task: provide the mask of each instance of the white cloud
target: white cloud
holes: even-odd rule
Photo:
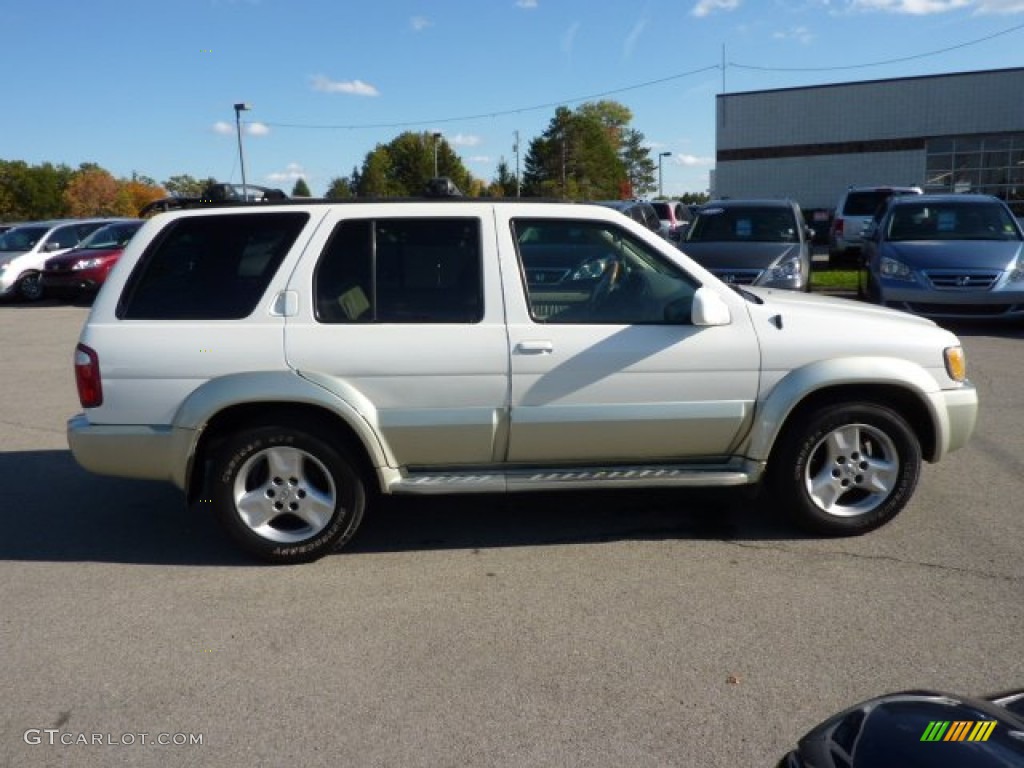
[[[1003,14],[1024,13],[1024,0],[980,0],[978,3],[977,13],[982,14]]]
[[[672,160],[675,164],[688,167],[699,166],[709,166],[714,165],[715,161],[713,157],[703,157],[690,154],[680,153],[672,155]]]
[[[773,34],[773,39],[786,40],[795,40],[803,44],[809,44],[815,37],[806,27],[798,26],[785,31],[780,31]]]
[[[480,155],[470,156],[468,159],[469,162],[476,164],[488,164],[492,162],[492,158],[488,156]]]
[[[308,175],[300,164],[296,163],[289,163],[284,171],[275,172],[268,174],[265,178],[269,181],[276,183],[289,182],[293,183],[300,178],[304,179],[308,181]]]
[[[446,140],[453,145],[470,147],[479,145],[482,141],[480,137],[476,135],[459,133],[451,137],[446,137]]]
[[[538,0],[516,0],[515,5],[520,8],[527,9],[534,9],[538,7]]]
[[[630,58],[637,43],[647,24],[647,19],[640,19],[633,27],[625,39],[623,46],[623,58],[626,59]]]
[[[414,31],[419,32],[433,25],[433,22],[426,18],[421,16],[415,16],[410,19],[410,24]]]
[[[270,129],[266,124],[258,122],[247,123],[243,121],[242,126],[243,134],[251,136],[264,136],[270,134]],[[220,135],[226,135],[235,136],[237,128],[235,123],[224,121],[217,121],[212,126],[212,131]]]
[[[732,11],[739,7],[741,0],[699,0],[690,13],[696,17],[705,17],[719,10],[728,11]]]
[[[570,56],[573,50],[575,39],[581,26],[581,23],[577,21],[572,23],[563,36],[561,46],[562,52]]]
[[[379,91],[373,86],[360,80],[342,81],[334,81],[323,75],[316,75],[311,78],[313,90],[328,93],[342,93],[366,96],[375,96],[379,95]]]
[[[937,13],[942,13],[971,6],[975,0],[851,0],[849,7],[853,10],[876,11],[913,15],[925,15]]]

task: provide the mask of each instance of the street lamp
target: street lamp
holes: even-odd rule
[[[248,194],[246,184],[246,174],[245,169],[240,118],[241,112],[251,110],[251,105],[247,103],[235,103],[234,108],[236,115],[236,126],[239,156],[241,172],[243,192],[243,199],[248,199]]]
[[[434,178],[438,178],[438,141],[442,138],[442,134],[439,132],[435,132],[432,134],[433,140],[434,172],[433,174]]]
[[[671,156],[671,152],[667,151],[659,154],[658,157],[658,176],[659,198],[663,198],[662,167],[662,158]]]

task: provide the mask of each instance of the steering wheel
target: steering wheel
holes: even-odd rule
[[[608,264],[594,289],[589,302],[591,311],[600,305],[614,289],[622,275],[622,261],[616,258]]]

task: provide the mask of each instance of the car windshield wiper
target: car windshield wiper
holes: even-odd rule
[[[732,284],[726,284],[747,301],[757,304],[764,304],[764,299],[738,285]]]

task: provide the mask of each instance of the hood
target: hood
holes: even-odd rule
[[[784,320],[787,315],[804,317],[809,316],[820,318],[826,323],[832,318],[837,322],[868,322],[881,319],[887,322],[900,321],[913,326],[937,326],[932,320],[905,312],[855,300],[810,293],[804,293],[781,289],[773,289],[745,286],[744,289],[762,299],[764,303],[759,305],[752,305],[758,313],[765,312],[771,315],[781,314]]]
[[[685,241],[679,245],[682,252],[709,270],[734,269],[757,269],[762,270],[771,266],[781,258],[800,253],[800,246],[796,243],[749,242],[715,242]]]
[[[763,380],[766,387],[773,386],[775,379],[812,361],[836,359],[838,353],[844,357],[894,358],[916,363],[926,369],[932,370],[937,380],[946,378],[940,349],[960,345],[956,336],[924,317],[855,300],[801,293],[783,289],[747,288],[749,292],[762,299],[764,303],[748,302],[746,306],[761,343]]]
[[[1015,259],[1019,258],[1024,250],[1024,243],[1019,241],[967,240],[891,242],[885,243],[881,251],[882,255],[897,259],[913,269],[971,269],[1004,270],[1010,268]]]
[[[5,265],[9,263],[28,252],[27,250],[25,251],[6,251],[0,252],[0,266]]]

